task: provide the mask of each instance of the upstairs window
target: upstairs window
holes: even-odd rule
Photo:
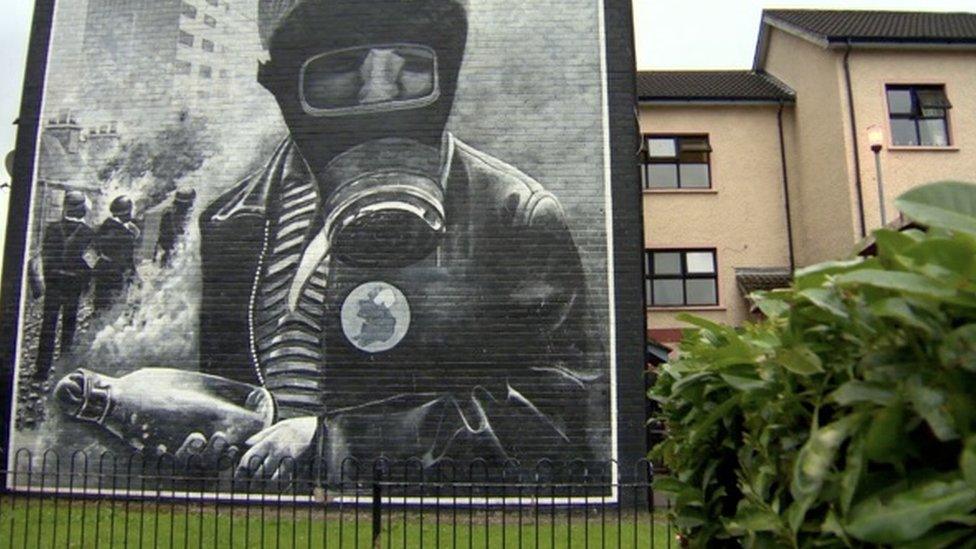
[[[192,65],[190,62],[182,60],[175,60],[174,65],[176,74],[188,75],[192,73]]]
[[[205,51],[210,52],[214,52],[214,42],[210,40],[206,39],[202,39],[201,44],[202,49]]]
[[[711,189],[710,168],[710,154],[712,150],[707,136],[675,136],[653,135],[646,137],[645,145],[644,184],[646,189]]]
[[[920,146],[943,147],[950,145],[949,139],[947,114],[952,105],[947,98],[944,86],[899,86],[886,87],[891,133],[892,146]]]
[[[194,6],[183,1],[182,8],[182,14],[188,18],[195,19],[197,15],[197,8]]]
[[[681,249],[677,250],[646,250],[645,255],[646,268],[645,289],[649,307],[713,306],[718,305],[718,292],[716,254],[714,249]]]
[[[199,74],[201,78],[209,79],[212,78],[212,69],[210,66],[202,65],[199,68]]]
[[[217,26],[217,20],[213,17],[209,15],[205,15],[204,18],[204,24],[212,28]]]
[[[207,0],[207,3],[212,6],[217,7],[221,4],[220,3],[219,0]]]
[[[186,31],[180,30],[179,33],[179,43],[186,46],[192,47],[194,44],[194,36]]]

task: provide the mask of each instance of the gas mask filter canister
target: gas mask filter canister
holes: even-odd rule
[[[445,216],[443,190],[439,182],[442,159],[438,150],[409,139],[387,138],[368,142],[355,147],[333,159],[323,172],[324,182],[333,189],[325,205],[326,218],[324,228],[332,257],[344,263],[361,267],[400,267],[420,261],[432,253],[445,229]]]

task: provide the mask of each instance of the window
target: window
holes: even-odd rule
[[[205,51],[210,52],[214,52],[214,42],[210,40],[206,39],[202,39],[201,44],[202,49]]]
[[[944,86],[887,86],[886,90],[887,96],[893,146],[929,146],[942,147],[950,145],[948,132],[947,111],[952,107],[946,96]]]
[[[212,27],[216,27],[217,25],[217,20],[213,17],[209,15],[205,15],[204,18],[204,22],[207,26]]]
[[[212,78],[212,68],[209,66],[201,65],[199,69],[199,73],[200,77],[208,79]]]
[[[180,30],[179,33],[179,43],[186,46],[192,47],[194,44],[194,36],[186,31]]]
[[[174,63],[176,73],[179,74],[188,75],[192,73],[192,65],[189,61],[177,60]]]
[[[220,69],[219,74],[220,78],[224,79],[229,78],[229,74],[228,70],[224,69]]]
[[[182,6],[182,14],[187,17],[191,19],[195,19],[197,15],[197,8],[194,6],[183,1]]]
[[[212,6],[219,7],[220,3],[219,0],[207,0],[207,3]]]
[[[644,186],[648,189],[706,189],[711,187],[710,172],[710,158],[711,148],[707,136],[659,136],[653,135],[646,137],[645,145]]]
[[[718,305],[718,294],[716,256],[714,248],[699,250],[646,250],[646,294],[649,306],[660,307],[704,306]]]

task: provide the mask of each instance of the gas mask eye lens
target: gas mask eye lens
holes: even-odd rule
[[[303,65],[300,77],[300,98],[305,113],[316,116],[336,116],[397,110],[422,107],[434,102],[439,96],[436,53],[428,47],[407,44],[365,46],[322,53],[311,58]]]
[[[366,52],[358,50],[338,54],[325,60],[320,66],[327,72],[339,73],[358,72],[365,58]]]

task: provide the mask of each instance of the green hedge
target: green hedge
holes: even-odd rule
[[[897,200],[899,210],[928,230],[876,231],[877,257],[825,263],[798,271],[791,289],[757,295],[758,306],[768,319],[735,329],[687,316],[682,319],[699,328],[687,334],[678,359],[664,366],[649,396],[658,402],[670,436],[652,452],[674,473],[655,484],[674,499],[673,519],[692,547],[712,547],[738,543],[754,547],[832,547],[889,545],[911,547],[976,547],[976,186],[948,181],[914,189]]]

